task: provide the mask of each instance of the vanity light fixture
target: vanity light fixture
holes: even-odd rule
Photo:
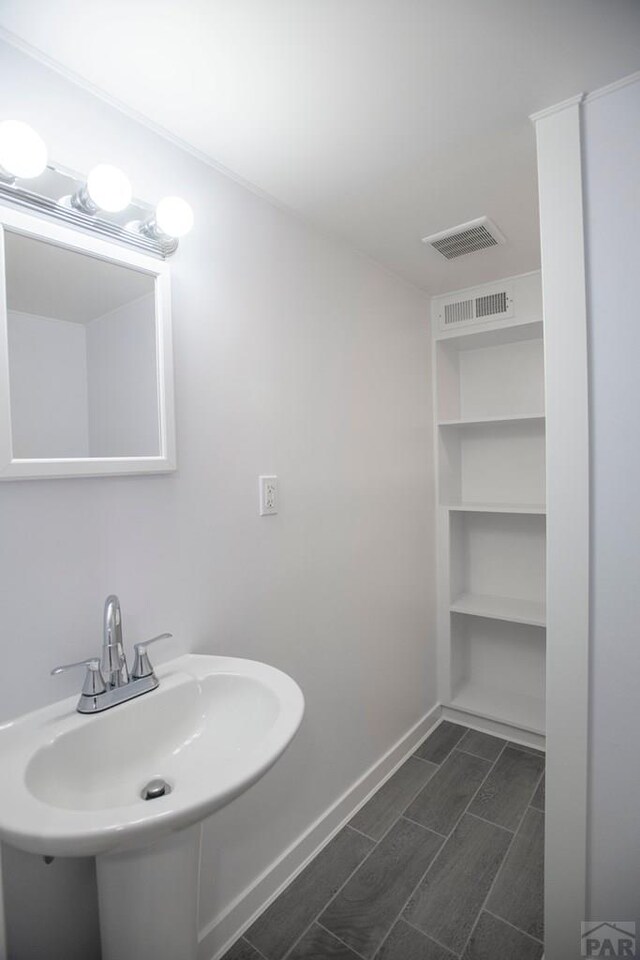
[[[45,169],[47,165],[47,148],[43,140],[31,126],[23,121],[13,120],[6,120],[0,123],[0,181],[9,184],[13,184],[17,178],[28,179],[38,177]]]
[[[120,169],[110,164],[98,164],[89,174],[85,185],[72,196],[70,200],[71,206],[78,210],[91,216],[101,211],[116,213],[125,209],[130,205],[132,198],[132,187],[130,181]]]
[[[49,160],[46,145],[36,131],[23,121],[9,119],[0,122],[0,201],[10,206],[29,210],[80,229],[91,232],[164,259],[172,255],[178,248],[178,239],[188,233],[193,224],[194,217],[192,207],[179,196],[164,197],[154,209],[151,204],[133,197],[131,183],[122,170],[110,164],[101,163],[94,167],[87,176]],[[19,180],[40,177],[46,170],[46,175],[39,180],[37,192],[20,183]],[[129,222],[118,216],[123,210],[131,217]]]

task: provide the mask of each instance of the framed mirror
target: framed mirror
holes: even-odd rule
[[[169,472],[175,469],[175,451],[169,267],[164,261],[10,208],[0,207],[0,480]]]

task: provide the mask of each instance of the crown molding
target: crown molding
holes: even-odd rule
[[[584,101],[587,103],[613,93],[627,86],[640,82],[640,70],[633,73],[596,90],[587,94]]]
[[[529,118],[533,123],[559,112],[577,105],[588,103],[613,93],[627,86],[640,82],[640,70],[591,92],[578,94],[559,103],[531,114]]]
[[[540,120],[552,115],[581,104],[585,98],[585,93],[583,92],[556,104],[531,114],[529,118],[531,122],[536,123]]]

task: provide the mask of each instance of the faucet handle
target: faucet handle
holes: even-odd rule
[[[57,675],[76,667],[86,666],[87,670],[82,690],[82,695],[90,697],[97,696],[106,692],[106,686],[101,671],[99,658],[90,658],[85,660],[58,666],[51,671],[51,675]]]
[[[134,645],[135,657],[131,676],[133,680],[145,678],[152,675],[154,671],[147,654],[147,647],[151,644],[164,639],[172,638],[172,633],[164,633],[145,641],[139,642]]]

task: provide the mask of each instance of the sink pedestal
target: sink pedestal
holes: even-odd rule
[[[198,937],[197,923],[198,901],[198,879],[201,824],[176,832],[146,847],[117,853],[100,855],[96,859],[102,952],[104,960],[196,960]]]

